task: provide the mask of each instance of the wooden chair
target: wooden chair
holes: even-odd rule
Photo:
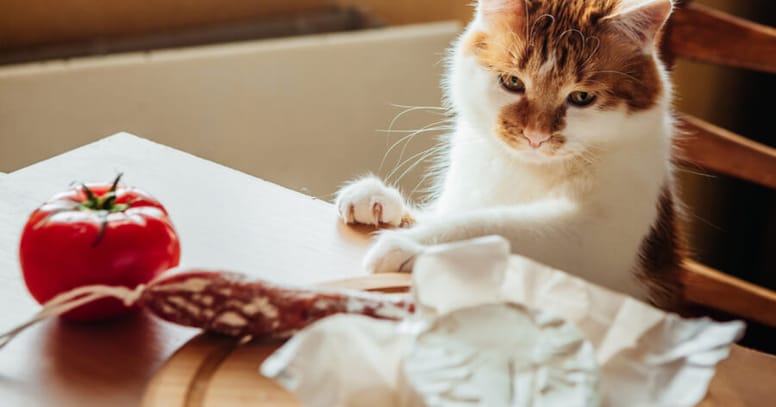
[[[776,29],[744,20],[685,0],[676,9],[666,29],[663,40],[663,54],[669,63],[679,58],[776,74]],[[679,113],[680,128],[687,135],[677,140],[675,159],[679,164],[689,164],[765,186],[776,190],[776,149],[755,142],[697,118]],[[681,279],[684,284],[684,300],[689,304],[710,308],[776,328],[776,292],[744,281],[698,263],[690,259],[685,259]]]

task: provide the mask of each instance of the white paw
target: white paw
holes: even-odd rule
[[[360,179],[345,186],[337,193],[335,204],[341,218],[348,224],[354,223],[378,226],[386,224],[398,227],[402,224],[406,209],[403,198],[398,190],[387,186],[378,178],[370,176]]]
[[[410,230],[398,230],[396,231],[385,231],[380,233],[374,243],[365,256],[364,261],[364,266],[366,270],[372,273],[405,272],[411,272],[416,256],[424,249],[424,245],[419,242],[409,234]]]

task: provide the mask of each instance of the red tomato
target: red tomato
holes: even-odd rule
[[[81,286],[97,284],[133,287],[146,283],[159,274],[179,264],[180,254],[179,239],[164,207],[155,199],[139,189],[118,185],[120,174],[113,184],[92,184],[80,186],[55,196],[32,213],[25,226],[20,243],[20,261],[25,282],[32,295],[41,305],[58,294]],[[126,314],[129,310],[116,299],[103,299],[79,307],[65,314],[67,318],[79,320],[96,320]]]

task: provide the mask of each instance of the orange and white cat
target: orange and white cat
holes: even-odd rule
[[[444,83],[448,104],[456,126],[446,140],[449,148],[440,163],[442,171],[433,199],[423,208],[412,208],[396,189],[371,176],[347,184],[337,193],[336,206],[346,223],[399,225],[408,219],[417,220],[411,228],[381,231],[364,262],[373,272],[410,271],[414,258],[426,245],[496,234],[509,239],[513,251],[602,285],[664,305],[671,302],[676,267],[679,260],[670,157],[674,130],[671,109],[671,84],[656,51],[660,32],[672,9],[671,0],[479,0],[475,18],[453,46]]]

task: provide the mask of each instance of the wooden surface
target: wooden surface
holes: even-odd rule
[[[745,348],[734,346],[731,353],[730,357],[719,365],[717,372],[711,383],[709,393],[704,401],[698,407],[761,407],[772,406],[776,398],[776,390],[774,386],[776,382],[776,358]]]
[[[365,230],[358,231],[340,225],[331,205],[189,155],[128,135],[118,135],[0,178],[0,308],[0,327],[11,327],[38,309],[23,289],[16,256],[18,234],[28,213],[43,201],[75,180],[109,179],[118,171],[125,171],[127,182],[142,186],[166,204],[181,236],[184,264],[234,269],[277,281],[316,284],[344,278],[353,286],[365,288],[375,283],[354,279],[362,275],[359,262],[369,240]],[[0,352],[0,400],[3,406],[121,407],[139,405],[145,387],[156,371],[174,384],[162,386],[169,398],[184,391],[188,396],[178,400],[200,400],[200,405],[235,405],[261,397],[281,397],[272,401],[274,406],[292,405],[289,396],[256,392],[256,383],[265,380],[256,372],[261,359],[278,344],[252,344],[237,348],[226,338],[199,337],[181,347],[199,332],[165,324],[142,315],[99,325],[82,325],[48,321],[24,333]],[[776,359],[736,346],[731,357],[721,365],[710,390],[712,399],[704,406],[765,406],[773,399],[773,385],[776,381]],[[395,289],[403,284],[401,277],[385,276],[378,285]],[[163,375],[171,369],[177,369],[182,375]],[[207,385],[189,389],[192,380]],[[231,404],[211,404],[218,400],[227,400]],[[179,348],[180,352],[163,364]],[[170,407],[187,405],[166,404]]]
[[[698,4],[691,4],[686,7],[678,7],[672,17],[666,46],[673,57],[681,57],[693,60],[772,73],[776,73],[776,28],[754,23]]]
[[[770,327],[776,327],[776,292],[742,280],[726,274],[686,258],[683,265],[682,282],[685,288],[684,293],[684,299],[690,303],[700,305],[722,311],[728,314],[763,324]]]
[[[752,182],[771,188],[776,189],[776,149],[751,140],[689,115],[679,114],[679,125],[682,135],[676,139],[676,158],[680,161]]]

